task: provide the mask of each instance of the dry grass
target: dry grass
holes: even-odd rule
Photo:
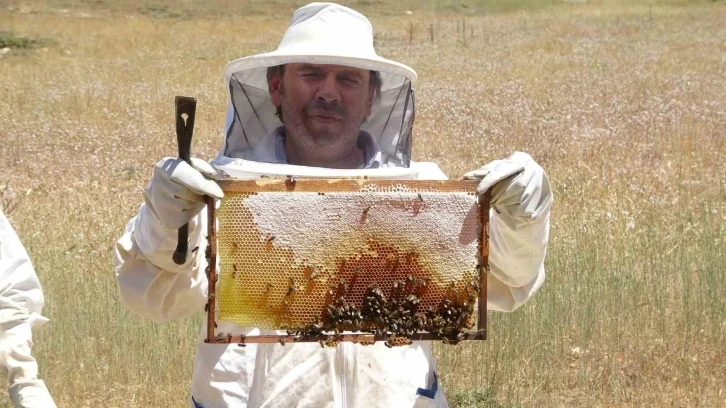
[[[491,314],[489,342],[437,348],[439,371],[450,400],[460,406],[618,406],[726,407],[726,87],[726,6],[708,1],[687,8],[671,3],[644,2],[636,6],[607,2],[588,3],[532,2],[538,8],[491,15],[502,2],[471,1],[466,11],[452,2],[429,2],[421,9],[411,2],[359,2],[376,26],[378,53],[411,64],[420,74],[414,158],[437,161],[451,177],[515,150],[529,151],[549,172],[556,194],[546,286],[529,304],[514,314]],[[19,204],[10,217],[31,255],[46,292],[50,324],[36,332],[36,351],[43,375],[60,406],[179,407],[186,402],[195,342],[202,316],[160,326],[133,316],[119,304],[111,268],[111,246],[141,201],[140,192],[156,159],[176,153],[172,119],[174,95],[195,95],[199,100],[193,153],[211,159],[220,145],[226,93],[221,78],[223,64],[236,57],[274,48],[289,20],[291,1],[250,2],[252,17],[217,10],[232,1],[217,0],[208,10],[197,6],[166,7],[164,2],[89,3],[70,10],[60,1],[16,3],[0,10],[0,27],[21,36],[53,40],[46,48],[11,52],[0,57],[0,186],[9,182]],[[434,27],[435,42],[430,42],[429,25]],[[272,6],[284,10],[273,17]],[[410,7],[414,15],[398,13]]]

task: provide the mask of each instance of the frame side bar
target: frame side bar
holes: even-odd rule
[[[490,269],[489,262],[489,229],[490,213],[491,191],[490,189],[483,194],[479,196],[480,221],[480,252],[479,267],[478,267],[480,283],[480,290],[478,304],[477,334],[482,341],[487,338],[487,277]]]
[[[207,343],[213,343],[215,336],[215,325],[216,285],[217,279],[216,268],[217,248],[216,229],[215,206],[215,200],[211,197],[206,197],[207,217],[207,248],[205,252],[207,260],[208,296],[208,302],[206,307],[207,311]]]

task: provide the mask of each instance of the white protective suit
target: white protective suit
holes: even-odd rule
[[[38,378],[38,364],[31,354],[32,342],[32,329],[40,326],[49,320],[40,314],[44,303],[44,298],[40,284],[28,255],[18,237],[4,214],[0,210],[0,369],[7,372],[10,384],[9,395],[15,407],[32,408],[54,408],[55,405],[43,381]]]
[[[277,51],[234,61],[227,65],[226,78],[230,96],[223,147],[212,165],[225,176],[251,178],[267,175],[295,175],[299,177],[337,177],[358,176],[436,180],[447,179],[436,164],[410,162],[412,128],[414,113],[413,83],[417,76],[409,67],[378,57],[372,50],[372,33],[368,19],[344,7],[316,2],[297,11]],[[415,342],[411,346],[387,348],[381,342],[369,347],[345,342],[334,348],[322,348],[317,344],[220,345],[203,343],[207,326],[203,323],[199,337],[191,387],[192,407],[216,408],[229,407],[448,407],[438,383],[430,342]],[[208,288],[203,250],[192,252],[184,266],[171,261],[177,242],[177,229],[184,221],[184,213],[198,214],[189,220],[189,248],[206,248],[206,212],[198,205],[187,205],[173,213],[169,201],[188,194],[182,185],[199,194],[194,185],[202,185],[200,174],[169,158],[158,163],[137,216],[131,219],[115,249],[115,271],[123,304],[136,313],[159,322],[203,312]],[[379,71],[384,82],[370,117],[362,126],[358,143],[365,153],[364,169],[338,170],[288,165],[284,147],[285,132],[270,101],[266,77],[267,67],[291,62],[332,63]],[[495,187],[490,230],[490,274],[488,278],[488,309],[511,312],[529,299],[545,280],[543,263],[548,239],[549,214],[552,198],[546,176],[528,155],[518,152],[510,160],[493,163],[469,175],[486,179],[497,173],[507,180]],[[247,334],[285,334],[220,322],[218,331]],[[196,174],[197,182],[177,183],[191,173]],[[350,43],[358,44],[359,55],[351,55]],[[193,167],[207,173],[198,161]],[[499,199],[508,206],[496,207]]]

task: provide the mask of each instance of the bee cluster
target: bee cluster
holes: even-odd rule
[[[205,235],[205,239],[207,240],[207,245],[205,249],[205,258],[207,262],[205,269],[205,274],[210,282],[211,280],[211,273],[212,251],[212,243],[208,240],[209,237]],[[204,308],[205,313],[209,311],[210,305],[214,302],[215,298],[214,292],[210,293],[206,302]],[[215,276],[214,281],[215,285],[218,279],[218,276]],[[197,246],[194,250],[198,250]],[[216,328],[216,321],[215,326]]]
[[[376,284],[370,284],[364,295],[363,304],[360,308],[346,300],[346,286],[342,284],[338,286],[336,296],[326,307],[323,317],[302,327],[287,330],[288,335],[295,336],[296,341],[315,339],[325,336],[325,340],[319,340],[322,347],[337,345],[340,333],[345,331],[384,335],[386,347],[409,345],[414,334],[423,331],[438,334],[446,344],[456,344],[466,336],[465,330],[474,327],[474,303],[479,293],[479,284],[475,281],[470,282],[464,294],[451,290],[449,296],[443,299],[437,307],[430,307],[425,310],[419,310],[420,300],[427,287],[427,279],[417,280],[410,275],[406,282],[394,281],[389,296]],[[367,345],[373,343],[361,343]]]

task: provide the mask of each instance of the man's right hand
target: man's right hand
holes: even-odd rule
[[[144,192],[144,198],[148,207],[152,210],[163,225],[169,228],[177,229],[197,215],[205,206],[204,196],[210,196],[216,199],[221,199],[224,195],[220,187],[212,180],[216,174],[212,166],[200,159],[191,158],[191,166],[181,159],[168,157],[161,160],[155,165],[153,175]]]

